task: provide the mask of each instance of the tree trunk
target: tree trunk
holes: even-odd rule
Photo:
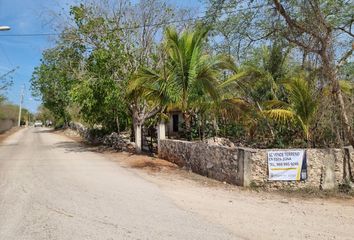
[[[136,152],[139,153],[141,152],[142,148],[142,126],[140,124],[136,124],[138,125],[135,125],[134,130],[135,128],[135,138]]]
[[[130,124],[131,131],[130,136],[130,141],[133,142],[135,141],[135,133],[134,124],[132,124],[134,123]]]
[[[134,132],[135,144],[136,152],[139,153],[141,152],[142,148],[142,125],[140,119],[134,118],[133,119]]]
[[[321,54],[323,65],[322,63],[324,74],[325,76],[332,86],[332,92],[334,100],[338,110],[343,122],[343,126],[346,137],[350,144],[354,147],[354,139],[351,126],[349,122],[344,100],[343,97],[337,77],[336,67],[335,67],[332,47],[329,47],[329,50]]]
[[[346,137],[350,144],[354,147],[354,139],[350,123],[349,122],[348,116],[346,111],[345,106],[344,100],[340,90],[336,92],[333,92],[337,103],[338,104],[341,117],[342,117],[344,130]]]
[[[161,152],[161,140],[167,139],[166,138],[166,126],[164,120],[160,120],[160,122],[159,122],[157,127],[158,141],[158,154],[162,153]]]
[[[120,126],[119,117],[117,114],[116,119],[116,124],[118,136],[120,133]]]
[[[205,121],[206,120],[202,119],[201,124],[201,140],[204,140],[205,138]]]
[[[185,126],[185,135],[188,141],[191,141],[192,140],[191,131],[191,113],[187,111],[185,111],[184,113],[183,111],[183,115]]]
[[[266,124],[269,129],[273,140],[275,139],[275,135],[271,125],[270,124],[267,118],[264,116],[262,107],[260,105],[257,101],[256,103],[257,107],[261,115],[265,121]]]
[[[63,128],[68,128],[69,124],[69,122],[66,114],[64,112],[64,124]]]
[[[219,133],[219,128],[217,120],[215,116],[213,118],[213,122],[214,136],[214,141],[216,136],[217,138]]]

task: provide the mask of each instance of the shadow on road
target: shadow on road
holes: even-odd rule
[[[64,148],[66,152],[90,152],[101,153],[105,151],[105,148],[101,146],[95,146],[87,144],[83,142],[77,143],[79,142],[66,141],[65,141],[54,144],[55,149],[56,148]]]
[[[18,146],[19,144],[18,143],[8,144],[1,144],[0,142],[0,146],[1,148],[8,147]]]
[[[40,129],[36,128],[34,128],[40,130],[38,131],[33,132],[37,134],[40,133],[53,133],[57,130],[53,129],[42,129],[38,128]]]

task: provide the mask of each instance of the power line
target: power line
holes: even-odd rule
[[[9,63],[12,68],[13,68],[13,64],[8,55],[3,47],[1,43],[0,44],[0,48],[4,55],[7,60],[8,64]]]
[[[122,27],[114,29],[115,30],[132,30],[141,28],[152,27],[157,27],[171,24],[176,23],[186,22],[200,20],[204,18],[202,17],[194,17],[196,18],[191,18],[187,19],[170,21],[166,22],[162,22],[153,24],[140,25],[128,27]],[[1,34],[0,37],[24,37],[43,36],[53,36],[64,35],[68,35],[71,33],[30,33],[28,34]]]
[[[163,22],[152,24],[140,25],[117,28],[113,30],[132,30],[141,28],[152,27],[159,27],[176,23],[180,23],[193,21],[202,20],[206,18],[208,16],[204,16],[200,17],[197,17],[185,19],[169,21],[167,22]],[[31,37],[50,36],[68,35],[71,33],[29,33],[27,34],[0,34],[0,37]],[[241,12],[252,9],[260,8],[261,7],[266,6],[266,3],[261,5],[240,9],[236,9],[232,11],[224,11],[223,14],[229,14]],[[209,13],[206,11],[207,12],[202,12],[205,14]]]
[[[25,37],[40,36],[44,36],[59,35],[62,33],[30,33],[28,34],[6,34],[0,35],[0,37]]]

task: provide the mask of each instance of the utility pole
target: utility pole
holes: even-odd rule
[[[21,91],[20,99],[19,110],[18,123],[18,127],[20,127],[21,123],[21,114],[23,101],[24,95],[24,86],[23,84]]]

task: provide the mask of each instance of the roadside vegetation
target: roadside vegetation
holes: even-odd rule
[[[353,17],[354,4],[349,0],[259,1],[206,0],[207,11],[197,18],[192,9],[177,8],[160,0],[142,0],[135,3],[124,0],[112,2],[91,1],[70,7],[70,21],[56,41],[56,46],[44,52],[39,66],[34,70],[31,82],[33,94],[42,100],[43,105],[40,111],[44,118],[54,118],[57,126],[66,126],[71,121],[79,121],[92,128],[99,126],[106,132],[117,132],[130,131],[133,139],[136,131],[156,125],[159,121],[168,120],[170,109],[179,109],[184,119],[180,137],[189,140],[204,139],[217,136],[227,138],[239,144],[257,147],[339,147],[349,144],[354,146],[353,127],[354,106]]]
[[[1,120],[8,120],[13,122],[13,125],[16,125],[18,118],[19,106],[16,105],[11,103],[7,102],[6,95],[6,91],[12,86],[13,80],[12,76],[16,69],[11,69],[13,70],[8,71],[0,76],[0,130],[1,128]],[[27,109],[23,108],[22,110],[22,114],[21,123],[24,124],[28,119],[32,117],[32,115]]]
[[[12,84],[12,73],[16,70],[14,69],[9,71],[8,71],[0,76],[0,104],[4,102],[6,99],[5,94],[8,89]]]

